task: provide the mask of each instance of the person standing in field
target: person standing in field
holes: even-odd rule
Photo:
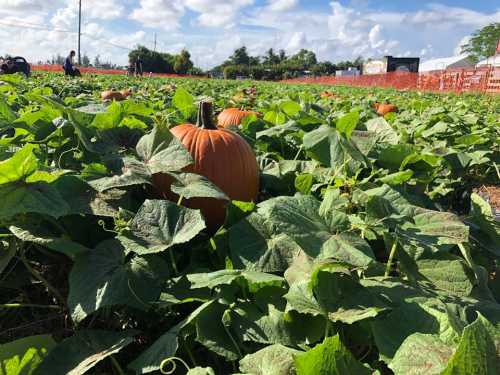
[[[76,76],[81,76],[79,69],[74,66],[74,58],[76,54],[74,50],[73,49],[67,57],[66,58],[63,67],[65,74],[73,77]]]
[[[138,56],[135,62],[135,76],[143,76],[143,62],[140,56]]]

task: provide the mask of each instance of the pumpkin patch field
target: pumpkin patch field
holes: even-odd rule
[[[324,374],[437,374],[492,375],[500,373],[500,210],[498,198],[500,177],[500,97],[480,95],[440,95],[418,92],[241,81],[86,76],[75,80],[46,72],[26,80],[19,76],[0,76],[0,374],[193,374],[309,375]]]

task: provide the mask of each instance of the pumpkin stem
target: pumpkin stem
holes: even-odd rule
[[[197,121],[196,125],[201,128],[204,129],[213,130],[217,130],[217,128],[214,124],[212,118],[212,102],[208,101],[202,101],[199,103],[199,107]]]

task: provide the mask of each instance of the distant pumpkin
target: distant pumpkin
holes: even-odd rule
[[[124,95],[124,92],[111,90],[106,90],[108,91],[103,91],[101,94],[101,99],[105,101],[108,100],[113,100],[120,101],[125,100],[128,95]]]
[[[397,112],[397,108],[395,105],[391,104],[378,104],[377,102],[376,110],[379,115],[384,116],[388,113],[393,112]]]
[[[261,116],[258,112],[252,111],[241,110],[237,108],[227,108],[222,111],[218,116],[218,126],[223,128],[227,128],[232,126],[236,126],[240,125],[243,118],[253,114],[257,116]]]
[[[336,96],[335,94],[329,91],[323,91],[322,93],[321,91],[320,97],[323,98],[329,98],[333,97],[332,98]]]
[[[202,101],[199,106],[197,125],[189,124],[179,125],[171,129],[172,134],[179,139],[192,156],[194,160],[194,164],[186,168],[185,172],[193,172],[204,176],[217,186],[232,200],[249,201],[256,201],[259,190],[259,170],[255,155],[249,144],[240,136],[234,132],[223,128],[217,128],[214,124],[212,118],[212,103],[208,101]],[[200,209],[206,220],[207,226],[210,231],[215,231],[224,223],[226,214],[226,202],[210,198],[193,198],[184,200],[183,205],[191,208]],[[169,175],[157,174],[153,177],[153,185],[162,196],[176,202],[179,197],[169,189],[173,180]]]

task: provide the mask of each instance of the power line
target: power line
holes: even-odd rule
[[[81,0],[79,0],[79,4],[78,23],[78,64],[81,65],[81,24],[82,8],[82,4]]]

